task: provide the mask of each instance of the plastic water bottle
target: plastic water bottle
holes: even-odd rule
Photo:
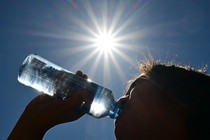
[[[88,96],[85,101],[85,107],[83,107],[83,111],[88,114],[96,118],[100,118],[105,116],[109,116],[109,117],[114,119],[118,117],[123,105],[115,101],[113,96],[112,91],[102,86],[76,75],[73,73],[37,55],[31,54],[24,61],[19,70],[18,79],[19,82],[27,86],[29,86],[39,91],[54,97],[64,100],[67,98],[71,98],[72,94],[73,94],[80,90],[84,90],[84,89],[88,91]]]

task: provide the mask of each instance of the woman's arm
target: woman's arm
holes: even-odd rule
[[[45,94],[42,94],[37,97],[30,102],[27,106],[24,111],[13,130],[8,138],[8,140],[41,140],[47,131],[51,128],[58,124],[69,122],[76,120],[85,114],[81,111],[81,106],[82,104],[85,100],[87,93],[86,91],[81,91],[76,93],[75,93],[69,98],[65,100],[61,100],[50,96]],[[84,78],[87,78],[87,75],[83,74],[80,70],[76,74]]]
[[[76,120],[85,114],[78,110],[85,99],[86,93],[87,92],[78,92],[68,99],[63,101],[64,100],[57,99],[45,94],[43,94],[37,97],[30,102],[21,116],[13,130],[10,135],[8,139],[11,140],[41,140],[46,132],[51,128],[58,124],[59,124]]]

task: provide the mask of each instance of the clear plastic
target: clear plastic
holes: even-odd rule
[[[120,105],[116,103],[113,96],[112,91],[102,86],[90,81],[80,77],[69,71],[37,55],[31,54],[24,61],[22,65],[19,70],[18,79],[19,82],[27,86],[29,86],[39,91],[54,97],[64,100],[71,97],[75,93],[80,90],[86,89],[88,92],[88,96],[85,102],[85,106],[83,109],[84,112],[96,118],[100,118],[106,116],[110,116],[108,117],[116,119],[121,111]]]

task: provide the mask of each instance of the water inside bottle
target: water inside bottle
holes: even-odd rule
[[[70,97],[75,93],[80,90],[84,90],[84,89],[88,91],[89,95],[86,100],[86,108],[85,113],[87,113],[97,118],[100,118],[108,115],[112,117],[112,118],[116,117],[116,112],[120,112],[118,111],[120,110],[116,111],[116,103],[113,96],[112,91],[97,84],[82,78],[46,60],[39,56],[35,55],[29,55],[25,60],[20,68],[18,76],[18,81],[39,91],[52,96],[59,98],[63,100]]]

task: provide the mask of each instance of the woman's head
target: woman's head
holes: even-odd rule
[[[180,67],[173,65],[168,66],[160,64],[154,63],[147,63],[140,66],[141,72],[139,77],[134,80],[128,89],[126,93],[128,99],[124,109],[118,120],[116,120],[116,126],[115,133],[117,138],[122,139],[169,139],[197,139],[208,138],[208,134],[210,131],[210,124],[208,119],[210,106],[208,102],[210,95],[210,88],[207,86],[210,85],[210,77],[207,75],[198,71],[196,71],[188,67]]]

